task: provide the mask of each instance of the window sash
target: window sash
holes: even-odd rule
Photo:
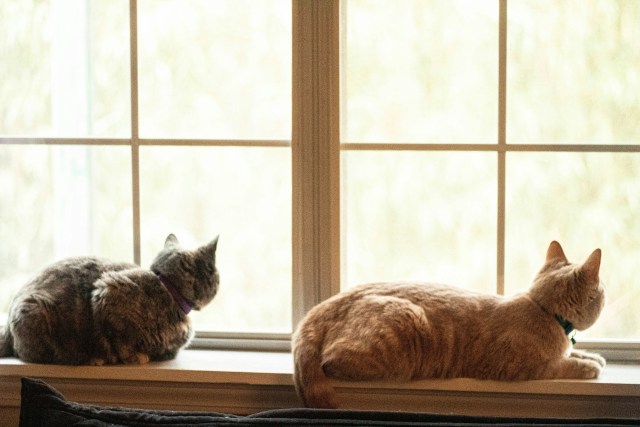
[[[430,143],[378,142],[340,141],[340,151],[368,151],[387,152],[402,151],[431,152],[447,151],[456,152],[495,152],[497,157],[497,213],[496,222],[497,226],[496,243],[497,258],[496,273],[496,293],[502,296],[505,292],[506,198],[506,170],[508,153],[527,152],[535,152],[556,153],[560,152],[583,153],[640,153],[640,144],[508,144],[506,132],[507,124],[507,21],[508,15],[507,0],[499,0],[498,17],[498,62],[496,69],[498,76],[498,116],[496,124],[498,128],[497,139],[494,144],[450,144]],[[576,347],[599,352],[610,361],[640,361],[640,340],[606,340],[600,339],[580,341]],[[345,58],[345,53],[341,52],[342,57]],[[346,2],[342,2],[342,8]],[[343,20],[345,14],[343,8]]]

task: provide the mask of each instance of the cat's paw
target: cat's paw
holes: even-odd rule
[[[584,351],[576,350],[572,350],[570,356],[570,357],[584,360],[588,360],[596,362],[600,367],[604,368],[606,365],[606,361],[603,357],[598,354]]]
[[[598,378],[602,370],[603,366],[593,360],[589,360],[585,359],[580,361],[579,368],[579,379],[593,379]]]
[[[593,360],[586,359],[575,357],[565,357],[560,360],[550,363],[547,368],[542,377],[544,378],[561,379],[593,379],[598,378],[603,368],[599,363]]]
[[[125,358],[122,359],[123,363],[128,364],[146,364],[148,363],[150,359],[148,355],[143,353],[134,353],[129,356]]]
[[[150,359],[148,355],[143,353],[138,353],[136,354],[138,362],[137,360],[137,363],[140,364],[146,364],[148,363]]]
[[[122,344],[118,350],[118,355],[119,361],[125,364],[144,364],[148,363],[150,359],[148,354],[135,351],[134,347],[123,345]]]
[[[88,365],[95,366],[101,366],[105,365],[105,359],[99,358],[91,358],[87,363]]]
[[[118,363],[118,358],[114,355],[108,355],[104,357],[105,358],[99,357],[93,358],[88,361],[87,364],[93,366],[97,366],[110,365]]]
[[[591,354],[589,358],[589,359],[594,361],[600,365],[603,369],[606,365],[606,360],[601,356],[597,354]]]

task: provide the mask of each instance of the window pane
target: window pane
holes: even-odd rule
[[[496,143],[497,134],[498,2],[473,0],[404,0],[391,2],[384,0],[345,0],[346,8],[343,18],[343,67],[347,77],[342,79],[343,97],[343,142]]]
[[[208,242],[220,233],[217,256],[217,263],[221,278],[220,291],[211,304],[193,317],[198,329],[224,331],[289,332],[291,327],[291,161],[289,148],[250,148],[142,147],[141,152],[141,173],[142,264],[147,267],[162,247],[165,237],[173,232],[186,247],[193,247]]]
[[[0,312],[5,312],[16,289],[48,264],[68,256],[92,254],[120,261],[133,262],[131,198],[130,158],[129,149],[122,147],[76,147],[18,146],[2,145],[0,151],[0,220]]]
[[[139,39],[140,135],[146,137],[173,137],[229,139],[290,139],[291,124],[291,2],[287,0],[140,0],[139,5]]]
[[[345,152],[343,156],[345,174],[343,212],[346,223],[343,243],[346,277],[342,285],[351,286],[366,282],[390,280],[419,280],[446,283],[480,291],[496,293],[496,162],[494,154],[479,153]]]
[[[130,132],[130,110],[128,4],[127,0],[53,0],[47,1],[0,1],[0,107],[0,134],[9,135],[66,136],[127,136]]]
[[[638,143],[640,139],[640,96],[640,3],[636,0],[567,0],[523,1],[513,0],[508,2],[508,70],[507,135],[511,143],[590,143],[611,144]]]
[[[522,291],[528,288],[534,276],[543,264],[548,244],[557,239],[563,246],[570,261],[582,263],[595,248],[602,248],[603,255],[600,274],[607,291],[607,301],[598,323],[580,336],[615,338],[640,338],[640,313],[637,309],[637,302],[640,298],[640,289],[637,285],[637,268],[640,253],[638,212],[640,208],[640,154],[516,153],[508,155],[507,164],[506,285],[507,294]]]

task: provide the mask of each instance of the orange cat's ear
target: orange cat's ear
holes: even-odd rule
[[[552,241],[547,251],[546,260],[547,262],[554,259],[560,259],[566,263],[567,259],[561,246],[557,241]]]
[[[598,283],[599,272],[601,260],[601,249],[596,249],[587,259],[583,265],[582,264],[581,270],[586,274],[588,282],[594,282]]]

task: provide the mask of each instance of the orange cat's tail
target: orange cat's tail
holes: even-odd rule
[[[334,409],[338,407],[334,388],[322,368],[322,360],[321,349],[323,338],[323,334],[319,331],[315,331],[310,328],[305,328],[304,323],[296,333],[293,340],[294,374],[293,378],[295,387],[298,394],[305,406],[315,408],[321,408]]]

